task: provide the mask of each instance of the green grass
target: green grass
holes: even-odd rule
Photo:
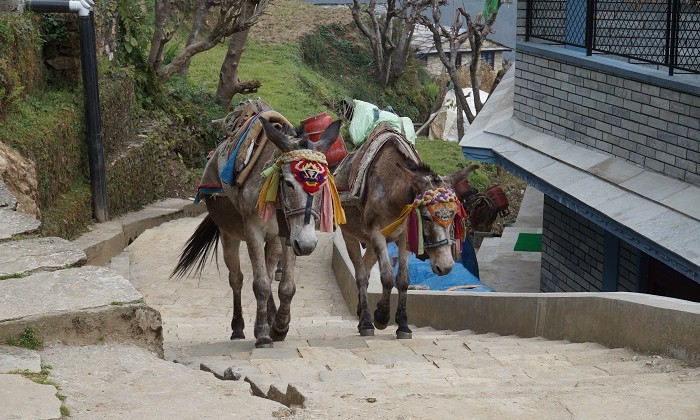
[[[260,97],[294,124],[306,118],[328,110],[327,103],[329,98],[344,94],[342,88],[331,84],[302,64],[297,46],[292,44],[278,45],[265,45],[249,40],[243,53],[239,67],[239,76],[241,80],[259,80],[262,85],[258,92],[246,97]],[[193,57],[188,76],[188,82],[194,86],[212,94],[216,91],[220,68],[227,50],[227,45],[221,45]],[[234,104],[244,99],[243,95],[237,95],[232,99]]]
[[[13,346],[21,347],[33,350],[41,350],[43,347],[43,340],[35,335],[34,328],[28,325],[23,332],[19,334],[19,336],[15,338],[11,338],[6,341],[6,344]]]
[[[419,154],[428,165],[437,173],[444,176],[449,175],[472,164],[479,164],[479,168],[471,173],[469,177],[469,181],[473,187],[479,190],[483,190],[494,183],[494,179],[496,175],[496,170],[494,165],[484,164],[474,161],[468,161],[462,153],[461,148],[457,142],[453,142],[438,140],[431,140],[422,136],[417,139],[415,146]]]
[[[0,275],[0,281],[3,280],[11,279],[20,278],[27,276],[27,274],[21,273],[12,273],[14,274]]]

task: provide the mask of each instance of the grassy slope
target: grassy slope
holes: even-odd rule
[[[253,41],[248,41],[239,66],[241,80],[258,80],[263,84],[257,93],[249,96],[260,97],[267,102],[276,110],[284,115],[294,124],[306,118],[328,110],[321,101],[322,93],[312,94],[316,89],[324,90],[331,89],[340,92],[344,91],[341,86],[331,86],[330,82],[303,65],[299,56],[298,46],[293,44],[263,44]],[[226,52],[226,45],[220,45],[193,58],[187,81],[207,92],[214,93],[218,82],[218,74]],[[239,95],[234,98],[234,102],[245,98]]]

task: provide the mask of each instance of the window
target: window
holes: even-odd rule
[[[482,51],[481,54],[481,59],[485,61],[490,65],[492,69],[495,68],[495,53],[492,51]]]

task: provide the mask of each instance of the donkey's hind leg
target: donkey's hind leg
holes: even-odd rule
[[[240,269],[240,260],[239,256],[240,240],[236,239],[230,235],[222,232],[221,236],[221,240],[223,247],[224,260],[229,272],[229,284],[233,293],[233,314],[231,322],[232,333],[230,339],[245,339],[244,328],[244,320],[242,315],[241,294],[243,279],[243,275]]]
[[[275,237],[267,239],[265,246],[265,261],[267,273],[270,279],[274,278],[275,272],[280,256],[281,249],[279,240]],[[273,325],[277,311],[277,309],[274,298],[273,293],[270,293],[267,304],[267,321],[271,328]]]
[[[406,304],[407,300],[407,291],[410,282],[408,270],[408,255],[406,239],[406,233],[404,232],[397,241],[398,249],[398,271],[396,279],[396,285],[398,292],[398,302],[395,321],[398,326],[396,333],[398,339],[408,339],[412,338],[412,332],[408,325]]]
[[[291,318],[291,302],[296,292],[296,288],[294,278],[294,270],[296,257],[292,250],[291,246],[282,245],[282,277],[278,286],[278,294],[280,303],[276,315],[274,322],[271,326],[271,336],[274,341],[281,341],[285,339],[287,335]]]
[[[374,326],[382,330],[386,328],[390,320],[390,302],[391,292],[394,285],[394,273],[392,264],[388,254],[386,240],[379,230],[374,230],[371,235],[372,244],[379,264],[380,272],[380,278],[382,285],[382,295],[380,299],[377,303],[377,307],[374,313]]]

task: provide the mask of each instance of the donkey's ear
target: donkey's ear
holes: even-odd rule
[[[404,175],[410,182],[412,186],[412,188],[416,191],[420,191],[420,187],[417,181],[418,181],[418,177],[416,173],[397,162],[396,161],[396,166]]]
[[[263,128],[268,139],[280,149],[284,152],[290,151],[294,149],[294,145],[290,142],[286,135],[276,128],[269,121],[264,118],[260,118]]]
[[[465,168],[443,178],[450,186],[454,186],[463,180],[467,180],[468,177],[471,172],[479,168],[479,165],[473,164]]]
[[[336,120],[327,127],[322,134],[320,138],[316,143],[315,149],[319,151],[325,153],[336,140],[338,138],[342,124],[342,120]]]

